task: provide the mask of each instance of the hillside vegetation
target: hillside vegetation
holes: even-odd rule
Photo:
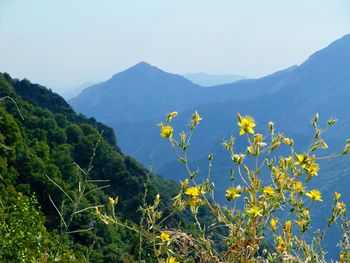
[[[118,196],[119,200],[117,217],[132,224],[140,220],[139,206],[143,204],[143,198],[146,182],[148,192],[146,201],[151,200],[159,193],[162,197],[162,206],[165,210],[169,209],[172,196],[176,194],[178,187],[174,182],[151,175],[145,168],[132,158],[124,155],[116,145],[116,139],[112,129],[90,118],[75,114],[71,107],[58,95],[37,84],[33,84],[26,80],[13,79],[6,73],[0,75],[0,132],[0,262],[51,262],[55,259],[61,262],[121,262],[123,258],[129,258],[138,253],[138,236],[121,228],[106,225],[97,219],[93,208],[108,203],[108,196]],[[187,218],[182,217],[184,226]]]

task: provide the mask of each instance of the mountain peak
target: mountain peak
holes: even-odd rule
[[[152,76],[156,75],[165,74],[166,72],[144,61],[142,61],[112,76],[112,80],[121,76],[134,76],[132,77],[139,76]]]
[[[142,61],[130,67],[123,72],[133,71],[146,72],[154,71],[165,72],[155,66],[152,65],[144,61]]]
[[[144,61],[140,61],[140,62],[136,64],[133,66],[131,67],[146,67],[151,66],[152,68],[152,65]]]

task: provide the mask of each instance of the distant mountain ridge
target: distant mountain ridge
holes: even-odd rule
[[[59,92],[62,97],[67,100],[71,99],[79,95],[82,91],[88,87],[89,87],[97,83],[98,82],[93,82],[89,81],[91,82],[86,82],[76,87],[73,87],[69,89],[65,89],[60,92]]]
[[[107,121],[113,119],[117,121],[137,121],[157,117],[160,112],[172,111],[176,107],[186,107],[200,102],[200,86],[193,83],[182,76],[165,72],[144,62],[140,62],[132,67],[115,75],[110,79],[104,82],[92,86],[86,89],[78,96],[68,101],[76,110],[89,116],[93,116],[100,120]]]
[[[313,114],[317,112],[326,117],[331,117],[328,109],[332,108],[336,117],[346,119],[348,113],[347,104],[343,99],[349,98],[350,68],[350,35],[346,35],[322,50],[315,53],[299,66],[293,66],[259,79],[247,79],[228,84],[208,88],[193,84],[181,76],[165,72],[144,62],[138,64],[133,67],[115,75],[108,81],[88,88],[80,95],[69,102],[77,111],[94,117],[109,124],[116,130],[120,145],[126,152],[138,158],[141,162],[148,164],[154,161],[158,167],[168,162],[172,155],[166,154],[162,150],[164,146],[150,147],[159,143],[156,123],[160,122],[166,113],[176,110],[189,117],[191,111],[198,109],[205,115],[205,121],[214,122],[206,125],[214,129],[209,131],[210,137],[206,139],[208,147],[201,146],[202,151],[206,152],[224,137],[225,121],[230,121],[232,115],[238,111],[259,116],[265,121],[269,119],[276,119],[285,129],[303,133],[297,126],[291,124],[292,120],[299,124],[306,124]],[[143,132],[135,138],[141,128]],[[217,126],[221,127],[220,131],[215,130]]]
[[[226,84],[235,82],[239,80],[245,79],[247,78],[239,75],[228,74],[222,75],[218,75],[208,74],[203,72],[199,72],[197,73],[189,73],[183,74],[184,77],[190,80],[194,83],[205,87],[209,87],[213,86]]]
[[[234,127],[234,114],[238,113],[254,115],[261,124],[274,119],[280,128],[302,137],[307,131],[306,125],[315,113],[319,112],[323,118],[338,117],[344,125],[350,125],[348,114],[350,110],[348,101],[350,97],[350,34],[332,43],[327,47],[311,55],[305,62],[298,66],[294,66],[259,79],[248,79],[229,84],[207,88],[192,85],[181,76],[170,74],[176,80],[180,79],[188,85],[178,93],[174,87],[165,95],[154,92],[144,96],[147,100],[138,100],[147,105],[143,107],[156,109],[152,117],[144,111],[144,119],[134,120],[120,120],[116,111],[112,111],[109,116],[105,116],[102,120],[112,126],[116,131],[119,142],[123,150],[132,155],[145,164],[154,163],[154,168],[164,171],[161,167],[175,159],[172,153],[158,136],[158,127],[155,125],[161,121],[166,113],[176,110],[181,113],[177,121],[181,125],[186,125],[191,113],[196,109],[204,116],[203,127],[199,137],[207,143],[198,145],[193,141],[196,159],[201,159],[204,155],[213,150],[216,146]],[[142,75],[144,80],[168,74],[143,62],[138,72],[133,69],[135,79],[140,78],[138,74]],[[100,120],[99,115],[91,109],[91,102],[85,104],[91,111],[81,111],[95,117]],[[337,140],[345,135],[340,129],[334,131],[332,136]],[[196,96],[199,102],[190,99],[184,103],[177,103],[187,96]],[[172,105],[167,109],[157,106],[161,102]],[[154,73],[161,71],[160,75],[147,73],[147,69]],[[99,107],[108,107],[108,101],[105,101],[105,105],[99,105]],[[154,96],[152,103],[148,103],[148,98]],[[131,92],[133,97],[139,97],[138,93]],[[113,93],[113,87],[111,86],[108,94]],[[125,103],[131,103],[130,100],[125,99]],[[119,78],[120,73],[113,76]],[[100,86],[102,93],[105,88]],[[125,94],[119,95],[125,98]],[[142,89],[142,82],[141,87],[133,86]],[[126,72],[131,72],[129,68]],[[167,85],[164,81],[162,85]],[[137,83],[134,79],[133,83]]]
[[[242,80],[233,83],[211,87],[203,87],[194,83],[180,75],[169,73],[162,70],[145,62],[141,62],[113,76],[108,80],[104,82],[90,86],[84,90],[76,97],[68,101],[77,112],[96,118],[102,122],[111,123],[143,121],[149,119],[160,118],[165,112],[169,112],[175,109],[182,111],[197,105],[247,99],[256,97],[264,94],[273,92],[277,90],[280,82],[295,68],[293,67],[272,74],[261,79],[261,86],[257,88],[253,86],[257,80],[252,79]]]

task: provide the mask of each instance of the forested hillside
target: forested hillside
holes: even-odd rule
[[[116,207],[119,218],[133,222],[139,222],[138,208],[141,205],[148,171],[134,159],[124,155],[116,145],[115,135],[110,128],[96,121],[74,113],[72,109],[60,96],[41,86],[25,80],[12,79],[7,73],[0,74],[0,144],[0,262],[28,262],[36,260],[43,262],[50,262],[54,259],[64,262],[118,262],[137,253],[137,237],[121,228],[106,225],[96,218],[94,209],[85,209],[106,204],[109,196],[119,197],[119,203]],[[178,188],[174,182],[150,175],[147,199],[152,200],[158,192],[166,209]],[[62,219],[57,210],[61,213]]]

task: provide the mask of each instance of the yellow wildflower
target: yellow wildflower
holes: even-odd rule
[[[323,201],[321,196],[321,192],[318,190],[314,189],[314,190],[309,191],[311,192],[306,193],[306,197],[307,196],[313,201],[321,201],[321,202]]]
[[[226,197],[228,201],[232,201],[230,200],[235,199],[241,196],[242,190],[243,189],[239,186],[235,187],[233,187],[228,189],[227,191],[226,189]]]
[[[286,242],[284,242],[281,236],[278,236],[277,239],[277,251],[280,253],[284,252],[284,250],[285,250],[287,246]]]
[[[186,195],[193,198],[197,197],[201,194],[205,194],[205,191],[201,188],[203,187],[199,186],[197,187],[188,187],[185,192]]]
[[[295,221],[295,223],[297,223],[299,227],[301,232],[304,232],[308,229],[307,228],[308,221],[304,220],[299,220],[301,221]]]
[[[180,262],[175,259],[177,258],[170,256],[172,257],[170,257],[166,259],[166,263],[178,263]]]
[[[265,195],[270,196],[274,195],[275,192],[273,187],[271,186],[266,186],[263,190],[263,192]]]
[[[255,144],[262,143],[263,141],[263,135],[259,133],[254,135],[253,139],[252,139]]]
[[[303,191],[304,190],[303,185],[301,181],[296,181],[298,182],[294,182],[293,186],[295,191],[299,193]]]
[[[286,241],[288,243],[289,243],[291,236],[291,229],[292,223],[289,219],[289,221],[286,221],[284,231],[285,231]]]
[[[286,220],[285,226],[285,230],[287,233],[291,233],[291,227],[292,223],[289,219],[287,222]]]
[[[290,156],[286,158],[286,161],[288,165],[292,165],[293,161],[293,156]]]
[[[199,124],[199,123],[202,119],[200,115],[199,115],[197,111],[195,111],[192,116],[193,125],[195,126]]]
[[[272,218],[270,222],[270,226],[272,231],[275,232],[276,230],[276,225],[278,221],[278,219],[276,219]]]
[[[198,197],[199,195],[199,189],[196,187],[190,187],[186,189],[185,194],[191,197]]]
[[[310,176],[315,176],[313,175],[317,176],[318,175],[319,165],[315,163],[312,164],[307,168],[306,169],[307,174]]]
[[[160,136],[166,138],[172,138],[173,134],[173,128],[170,126],[165,126],[162,124],[160,124],[160,127],[161,131]]]
[[[188,201],[188,205],[192,207],[199,207],[202,203],[200,199],[196,198],[190,198]]]
[[[251,117],[250,116],[242,117],[239,115],[238,116],[238,126],[242,127],[241,128],[239,135],[244,135],[242,134],[249,133],[254,134],[254,130],[253,129],[256,125],[254,119]]]
[[[293,164],[298,165],[299,165],[303,168],[307,168],[305,167],[310,163],[310,159],[308,155],[306,154],[296,154],[296,157],[297,161]]]
[[[260,216],[262,216],[261,212],[262,212],[261,208],[258,206],[254,205],[248,209],[247,212],[249,214],[255,217]]]
[[[161,232],[161,234],[157,237],[159,238],[163,241],[161,242],[166,242],[170,241],[170,235],[169,234],[165,232]]]
[[[334,195],[334,200],[337,202],[341,196],[341,194],[337,192],[335,192]]]
[[[169,122],[178,115],[178,112],[175,111],[170,113],[167,115],[167,123],[171,123]]]
[[[340,263],[344,263],[345,262],[344,258],[344,254],[342,253],[340,253]]]

